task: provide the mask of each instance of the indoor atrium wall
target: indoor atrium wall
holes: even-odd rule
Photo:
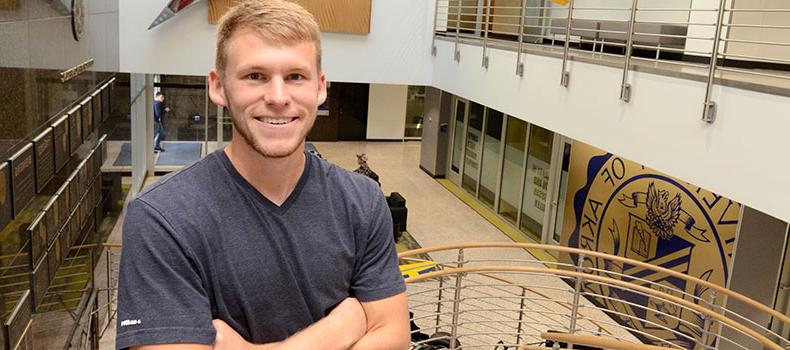
[[[705,93],[705,84],[697,81],[639,72],[631,72],[632,98],[630,104],[618,100],[623,69],[578,62],[569,62],[570,82],[568,89],[559,85],[563,61],[556,58],[526,54],[524,78],[515,74],[516,52],[490,49],[490,65],[487,70],[481,67],[482,48],[478,46],[460,44],[460,62],[453,61],[454,43],[437,39],[437,56],[433,58],[433,86],[512,115],[564,135],[616,154],[702,187],[786,221],[790,221],[790,211],[783,199],[790,194],[790,187],[780,185],[790,176],[790,163],[780,161],[783,150],[790,149],[790,139],[784,137],[790,121],[778,112],[790,109],[790,98],[723,86],[715,86],[713,97],[718,104],[718,117],[714,124],[708,124],[700,120]]]

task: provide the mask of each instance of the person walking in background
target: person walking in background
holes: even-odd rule
[[[368,158],[365,153],[356,155],[359,167],[353,172],[372,178],[380,187],[379,177],[369,166],[367,162]]]
[[[166,135],[163,124],[166,112],[170,112],[170,108],[164,105],[165,95],[161,92],[157,92],[153,103],[154,125],[154,150],[158,152],[162,152],[166,151],[161,147],[161,141],[165,139]]]

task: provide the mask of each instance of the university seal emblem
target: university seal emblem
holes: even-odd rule
[[[570,246],[621,256],[659,266],[724,286],[729,274],[729,264],[741,205],[723,197],[610,154],[605,154],[589,146],[575,143],[569,186],[569,199],[566,208],[565,242]],[[642,332],[666,339],[687,349],[694,348],[694,339],[699,339],[698,328],[704,322],[696,314],[685,311],[674,305],[642,295],[599,284],[590,284],[585,287],[586,291],[600,297],[593,297],[592,301],[608,309],[617,311],[613,315],[616,320]],[[617,273],[606,275],[616,278],[621,275],[637,276],[643,286],[662,289],[687,300],[708,299],[707,289],[682,279],[648,269],[587,257],[582,265]],[[571,256],[574,263],[579,257]],[[649,337],[642,336],[646,342]]]

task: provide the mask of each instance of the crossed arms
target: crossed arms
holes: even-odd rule
[[[214,320],[213,324],[217,331],[216,339],[214,345],[194,344],[178,344],[152,345],[133,347],[132,350],[278,350],[305,349],[352,350],[403,350],[408,348],[410,336],[406,294],[402,293],[391,297],[371,302],[360,302],[353,298],[347,298],[323,319],[307,328],[280,342],[265,344],[251,344],[244,340],[240,335],[224,322],[220,320]]]

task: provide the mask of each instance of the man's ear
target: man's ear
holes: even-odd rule
[[[213,103],[219,106],[227,107],[227,101],[226,96],[224,91],[224,87],[221,80],[221,77],[216,68],[210,71],[208,76],[209,90],[208,94]]]
[[[321,105],[326,101],[327,97],[327,84],[326,77],[324,73],[321,73],[319,79],[319,106]]]

